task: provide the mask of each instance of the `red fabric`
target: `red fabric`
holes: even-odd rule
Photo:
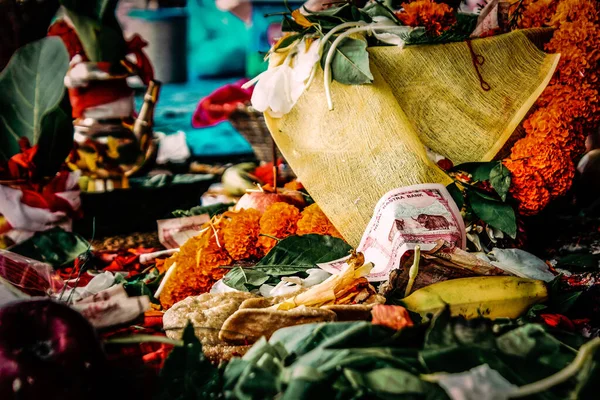
[[[133,54],[136,58],[136,64],[132,63],[128,60],[124,58],[123,63],[125,64],[139,76],[146,86],[154,79],[154,73],[152,65],[146,54],[142,50],[148,43],[142,39],[139,35],[135,34],[127,43],[128,54]]]
[[[552,327],[559,328],[571,331],[575,331],[575,326],[573,322],[565,316],[560,314],[541,314],[540,317],[546,324]]]
[[[65,21],[61,19],[51,25],[48,32],[48,36],[56,36],[61,38],[66,47],[68,52],[71,59],[77,54],[81,55],[85,59],[87,59],[85,52],[81,43],[74,29]]]
[[[117,79],[104,81],[92,81],[86,87],[68,88],[72,109],[72,114],[73,118],[81,118],[85,109],[113,102],[119,99],[132,96],[134,91],[128,86],[125,78],[121,79]]]
[[[264,184],[273,184],[273,162],[269,162],[257,167],[252,174],[257,178]],[[283,183],[283,179],[279,172],[279,168],[277,168],[278,176],[278,180],[277,178],[278,184]],[[276,161],[278,166],[284,163],[281,158]]]
[[[114,273],[119,272],[128,272],[127,277],[131,277],[142,272],[147,266],[139,263],[139,254],[149,253],[160,250],[155,248],[148,248],[138,247],[140,248],[123,249],[116,251],[100,251],[94,253],[100,264],[99,268],[105,271],[109,271]]]
[[[243,89],[240,87],[248,81],[244,79],[234,83],[226,85],[218,89],[200,101],[192,118],[192,126],[195,128],[209,127],[228,119],[232,112],[240,105],[250,101],[252,94],[253,88]]]
[[[21,137],[18,142],[21,152],[12,156],[4,165],[0,165],[0,179],[5,180],[15,180],[24,179],[26,180],[32,177],[35,167],[33,160],[37,151],[37,146],[31,147],[29,141],[26,137]]]
[[[378,304],[371,310],[372,318],[372,323],[376,325],[383,325],[395,330],[399,330],[408,327],[415,326],[408,312],[404,307],[395,305],[384,305]]]

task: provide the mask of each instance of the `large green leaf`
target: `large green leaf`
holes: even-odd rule
[[[300,236],[291,236],[282,240],[262,259],[252,268],[235,267],[224,276],[223,281],[227,286],[243,291],[255,289],[265,283],[276,284],[280,281],[281,276],[297,274],[316,267],[316,264],[327,262],[347,256],[352,247],[341,239],[329,236],[311,234]]]
[[[116,63],[125,56],[125,42],[121,28],[115,16],[115,12],[118,0],[88,0],[84,1],[76,0],[61,0],[61,4],[65,7],[67,14],[71,20],[88,58],[92,61],[97,62],[102,61]]]
[[[350,38],[346,38],[341,44],[337,46],[335,54],[331,63],[332,78],[340,83],[348,85],[355,85],[371,83],[374,79],[369,66],[369,56],[367,50],[367,45],[366,41]],[[328,53],[331,44],[327,43],[324,48],[324,54]],[[321,61],[323,67],[326,57],[322,57]]]
[[[508,204],[499,201],[491,200],[482,196],[479,192],[473,191],[469,191],[467,194],[470,206],[475,214],[482,220],[495,228],[499,229],[514,239],[516,236],[517,230],[515,213],[512,207]]]
[[[223,283],[232,288],[242,291],[249,291],[255,287],[258,287],[267,282],[270,276],[259,270],[254,270],[249,268],[235,267],[224,276]]]
[[[48,120],[44,125],[43,120],[47,113],[57,108],[64,94],[64,85],[63,81],[69,65],[69,57],[66,49],[61,39],[57,37],[50,37],[29,44],[21,48],[14,54],[9,63],[0,75],[0,142],[0,160],[5,160],[20,152],[18,141],[21,137],[27,137],[32,145],[38,142],[46,125],[56,125],[58,116],[54,116],[52,121]],[[64,120],[57,125],[64,127]]]
[[[489,176],[489,180],[491,185],[495,190],[503,201],[505,201],[510,188],[511,182],[511,173],[502,163],[498,163],[490,172]]]
[[[65,92],[59,105],[45,114],[42,120],[41,134],[37,143],[38,149],[35,155],[34,160],[37,175],[52,176],[57,172],[73,147],[73,124],[71,107],[68,94]]]
[[[68,232],[58,227],[56,227],[45,231],[36,233],[29,239],[11,247],[10,250],[15,253],[37,260],[47,263],[56,268],[72,263],[79,255],[86,252],[89,248],[89,243],[81,236],[75,233]]]
[[[465,163],[455,166],[451,171],[463,171],[468,173],[472,175],[474,181],[486,181],[490,179],[490,174],[493,169],[500,163],[497,162],[468,162],[470,163]]]
[[[291,236],[279,242],[255,267],[270,275],[286,275],[292,273],[303,271],[310,268],[314,268],[317,264],[332,261],[346,256],[352,248],[345,242],[341,239],[329,236],[311,234],[300,236]]]
[[[183,333],[184,345],[175,347],[165,361],[159,375],[160,381],[153,398],[157,400],[178,400],[212,398],[218,398],[222,383],[218,368],[210,363],[203,353],[200,341],[196,338],[192,324],[188,323]]]

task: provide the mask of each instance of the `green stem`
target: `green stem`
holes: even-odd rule
[[[267,237],[271,239],[276,240],[278,242],[279,242],[283,239],[280,239],[271,235],[262,233],[258,235],[261,236]]]
[[[600,346],[600,338],[596,338],[581,346],[579,351],[573,362],[559,372],[539,381],[520,387],[517,391],[510,393],[509,398],[520,398],[528,396],[548,390],[557,385],[561,384],[574,376],[582,369],[584,365]]]
[[[173,345],[174,346],[183,346],[184,344],[183,340],[179,340],[171,339],[167,337],[163,336],[147,335],[133,335],[131,336],[123,337],[119,338],[109,339],[104,342],[107,344],[132,344],[149,342],[153,342]]]

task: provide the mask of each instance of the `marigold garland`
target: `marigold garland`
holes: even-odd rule
[[[553,199],[563,195],[569,190],[574,176],[574,162],[585,150],[585,137],[598,128],[600,120],[600,80],[598,76],[600,57],[600,7],[595,0],[526,0],[523,4],[524,8],[519,21],[519,29],[549,26],[556,29],[551,40],[545,46],[545,50],[552,53],[560,53],[561,57],[557,70],[548,86],[537,101],[534,110],[522,124],[527,136],[516,143],[512,150],[510,158],[503,161],[513,175],[511,194],[519,202],[519,210],[524,216],[538,213]]]
[[[269,206],[263,215],[255,209],[242,210],[238,212],[228,212],[204,225],[201,233],[187,241],[176,254],[165,261],[163,266],[166,271],[175,263],[175,270],[166,282],[160,297],[161,306],[166,309],[189,296],[198,295],[209,291],[213,284],[224,276],[228,269],[219,267],[230,265],[235,261],[255,260],[263,256],[278,242],[274,239],[264,236],[259,236],[259,232],[280,239],[296,234],[318,234],[342,237],[316,204],[309,206],[301,213],[297,207],[279,201]]]
[[[224,234],[225,248],[231,258],[236,261],[262,257],[264,254],[259,246],[257,245],[259,236],[261,213],[255,209],[244,209],[238,212],[225,214],[229,219],[224,229]]]
[[[271,238],[283,239],[296,233],[297,227],[297,223],[301,217],[300,211],[296,206],[281,202],[277,202],[268,207],[260,220],[260,234],[272,236],[270,237],[264,236],[260,236],[258,242],[266,255],[277,243],[277,240]]]
[[[438,36],[451,27],[456,22],[456,18],[453,9],[448,5],[444,3],[436,3],[431,0],[419,0],[402,4],[402,10],[395,14],[403,25],[414,27],[424,27],[427,32],[433,36]]]
[[[329,220],[316,203],[305,208],[302,212],[302,217],[298,222],[297,233],[298,235],[313,234],[327,235],[344,239]]]
[[[222,278],[226,270],[218,267],[225,265],[229,265],[232,261],[222,245],[223,241],[223,234],[220,228],[224,222],[220,221],[212,225],[208,224],[204,225],[202,233],[195,237],[191,238],[180,248],[179,252],[165,262],[165,269],[169,268],[176,263],[175,270],[167,281],[160,297],[160,301],[163,308],[167,309],[177,302],[191,296],[207,292],[217,280]]]

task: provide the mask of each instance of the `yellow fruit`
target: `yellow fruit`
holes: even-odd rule
[[[449,305],[452,316],[463,316],[467,318],[475,318],[481,316],[492,319],[501,318],[516,318],[523,314],[532,305],[545,301],[548,297],[548,292],[545,283],[537,280],[507,276],[487,276],[456,279],[437,283],[419,289],[401,301],[407,309],[420,314],[424,316],[429,313],[435,313]]]

